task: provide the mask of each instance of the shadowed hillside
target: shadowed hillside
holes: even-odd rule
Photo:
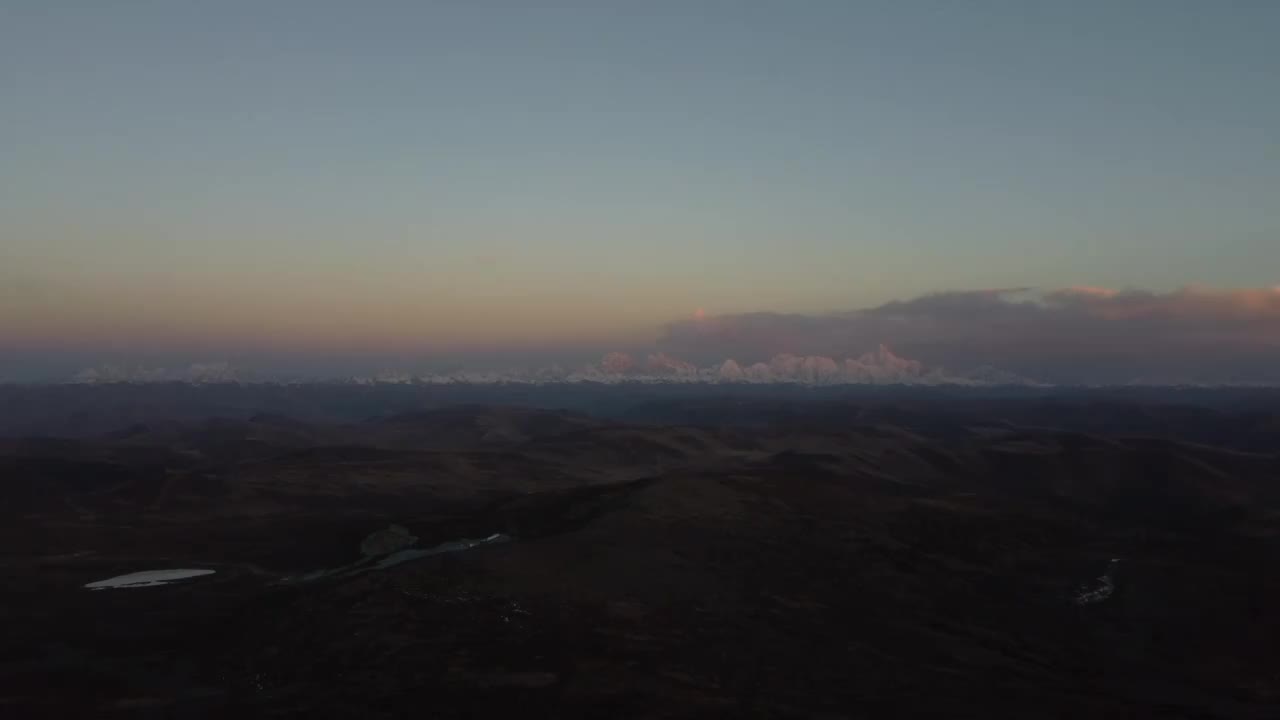
[[[124,717],[258,715],[399,717],[428,703],[435,718],[500,714],[542,717],[857,717],[895,714],[999,717],[1270,717],[1280,698],[1280,456],[1209,441],[1229,428],[1248,427],[1253,447],[1275,431],[1222,409],[1128,406],[1106,412],[1078,402],[936,397],[864,404],[757,397],[639,404],[626,413],[644,423],[565,410],[469,405],[319,422],[258,411],[222,419],[151,418],[104,433],[72,439],[14,437],[0,444],[0,482],[7,632],[0,658],[0,700],[18,713],[63,716],[110,711]],[[216,572],[160,586],[95,592],[81,586],[118,575],[164,568],[203,568]],[[391,526],[394,543],[370,556],[365,537]]]

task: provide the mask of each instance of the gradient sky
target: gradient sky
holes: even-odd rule
[[[324,0],[0,0],[0,352],[65,352],[435,352],[651,341],[664,322],[694,313],[810,312],[868,306],[938,290],[1086,285],[1169,290],[1192,282],[1218,287],[1270,287],[1280,281],[1280,3],[1269,0],[832,1],[332,2]]]

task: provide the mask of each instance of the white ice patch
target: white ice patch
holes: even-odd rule
[[[376,564],[376,569],[385,569],[414,560],[434,555],[463,551],[484,545],[505,541],[508,537],[499,532],[478,540],[466,539],[444,543],[428,549],[405,549],[385,557]]]
[[[136,572],[86,584],[84,587],[95,590],[147,587],[152,587],[169,584],[175,581],[212,574],[215,570],[203,569],[170,569]]]
[[[1077,605],[1088,605],[1104,601],[1111,597],[1115,589],[1113,573],[1121,561],[1121,558],[1112,558],[1105,573],[1098,578],[1092,587],[1086,586],[1081,588],[1075,599]]]
[[[447,542],[426,549],[405,548],[378,558],[366,557],[343,567],[309,572],[304,575],[283,578],[280,582],[285,583],[307,582],[327,578],[345,578],[376,570],[384,570],[412,561],[431,556],[464,551],[491,544],[506,542],[512,538],[502,533],[495,533],[480,539],[464,539]]]
[[[1092,589],[1082,590],[1076,599],[1076,603],[1080,605],[1085,605],[1100,602],[1110,597],[1114,591],[1114,586],[1109,578],[1101,577],[1098,585]]]

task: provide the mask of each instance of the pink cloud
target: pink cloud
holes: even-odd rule
[[[1205,376],[1274,376],[1280,380],[1280,288],[1220,289],[1193,286],[1166,293],[1078,286],[1034,294],[1022,288],[940,293],[866,309],[822,315],[763,313],[719,316],[672,324],[660,342],[664,350],[692,359],[735,357],[741,362],[770,361],[785,364],[806,356],[855,357],[884,343],[933,364],[952,366],[997,365],[1030,375],[1067,380],[1117,381],[1151,372]]]

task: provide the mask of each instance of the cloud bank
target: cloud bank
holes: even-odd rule
[[[810,384],[1134,384],[1280,384],[1280,288],[1229,290],[1190,287],[1167,293],[1087,287],[1071,287],[1048,291],[1020,288],[937,293],[860,310],[819,315],[760,313],[714,316],[703,313],[668,326],[653,348],[630,352],[610,352],[587,364],[525,366],[507,370],[483,370],[468,363],[446,372],[385,372],[351,379],[378,383],[495,382],[791,382]],[[76,382],[242,382],[253,378],[221,362],[196,364],[177,370],[106,366],[80,372]]]
[[[821,315],[755,313],[696,318],[669,325],[658,343],[663,353],[701,363],[731,357],[742,369],[786,353],[798,356],[853,357],[884,344],[929,366],[965,370],[987,365],[1055,383],[1204,382],[1280,382],[1280,288],[1226,290],[1192,287],[1166,293],[1086,287],[1074,287],[1044,292],[1023,288],[938,293],[861,310]]]

